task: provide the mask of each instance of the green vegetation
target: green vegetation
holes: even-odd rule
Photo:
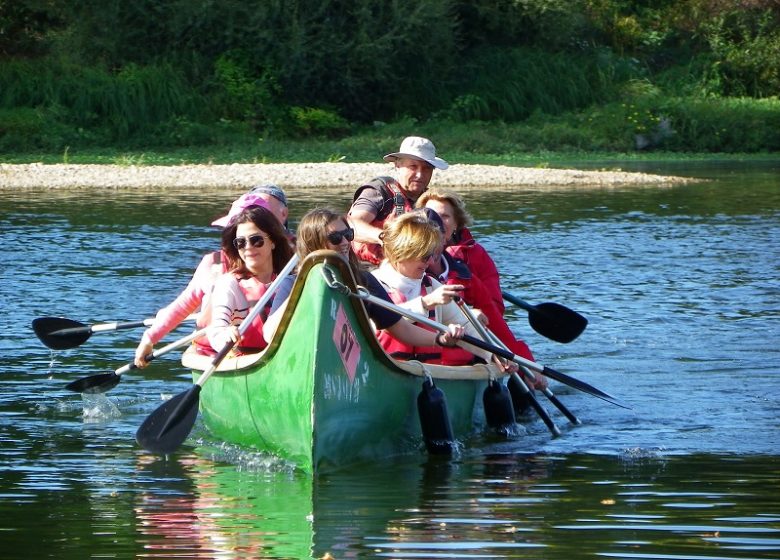
[[[641,153],[648,152],[764,153],[780,151],[780,18],[775,0],[422,0],[387,3],[379,0],[229,0],[194,3],[187,0],[0,0],[0,151],[3,161],[107,161],[136,163],[306,161],[373,161],[408,134],[427,134],[458,161],[515,162],[549,153]]]

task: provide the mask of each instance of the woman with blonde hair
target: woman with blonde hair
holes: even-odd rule
[[[468,228],[472,223],[472,218],[466,209],[465,203],[461,197],[452,191],[434,188],[423,193],[416,203],[417,208],[432,208],[441,218],[445,228],[445,251],[451,256],[464,262],[474,275],[478,277],[488,290],[491,297],[502,316],[505,309],[499,281],[499,276],[496,265],[485,249],[473,237]]]
[[[384,260],[372,273],[382,284],[387,291],[392,301],[412,311],[425,315],[440,323],[457,323],[463,320],[463,316],[454,300],[464,286],[452,285],[443,285],[427,274],[426,270],[433,258],[441,249],[441,231],[420,212],[410,212],[384,225],[383,234]],[[451,365],[466,365],[481,360],[488,361],[490,354],[468,344],[462,352],[450,351],[443,355],[439,346],[417,346],[408,344],[387,333],[380,333],[379,339],[388,354],[399,359],[412,359],[424,362]],[[466,324],[464,331],[474,337],[479,335],[471,324]]]

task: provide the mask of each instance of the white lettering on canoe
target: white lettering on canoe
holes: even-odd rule
[[[337,373],[326,373],[324,377],[324,398],[328,400],[333,400],[357,403],[360,399],[360,388],[362,384],[359,380],[357,383],[350,382],[341,372]]]

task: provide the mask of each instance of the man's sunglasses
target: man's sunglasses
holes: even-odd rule
[[[260,234],[256,234],[246,237],[237,237],[233,240],[233,244],[236,249],[240,251],[246,248],[247,244],[252,247],[257,248],[262,247],[265,243],[266,237]]]
[[[334,245],[339,245],[343,238],[351,242],[354,238],[354,229],[349,227],[343,230],[331,232],[327,234],[327,238],[330,243]]]

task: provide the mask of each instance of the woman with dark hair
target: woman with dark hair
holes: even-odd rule
[[[293,254],[285,229],[272,212],[265,207],[255,206],[244,210],[232,218],[222,233],[222,246],[227,262],[227,272],[217,279],[211,299],[211,319],[207,332],[207,338],[212,351],[221,349],[230,341],[239,342],[239,350],[259,350],[265,348],[266,343],[262,336],[263,323],[268,316],[269,306],[258,315],[241,337],[238,331],[238,326],[265,292],[268,286],[289,261]]]
[[[361,269],[350,243],[354,238],[354,231],[348,224],[344,216],[328,208],[315,208],[302,217],[297,230],[296,252],[301,262],[311,253],[317,250],[332,250],[340,254],[349,264],[357,283],[363,286],[374,296],[390,302],[390,298],[382,286],[372,275]],[[421,328],[408,321],[402,320],[401,316],[380,306],[364,302],[367,314],[378,331],[387,331],[394,336],[411,344],[426,346],[440,345],[445,346],[454,346],[457,339],[462,337],[464,330],[460,325],[451,324],[449,333],[439,333]],[[274,298],[271,317],[266,323],[264,331],[266,341],[270,341],[277,327],[295,280],[295,276],[291,276],[281,284]]]

